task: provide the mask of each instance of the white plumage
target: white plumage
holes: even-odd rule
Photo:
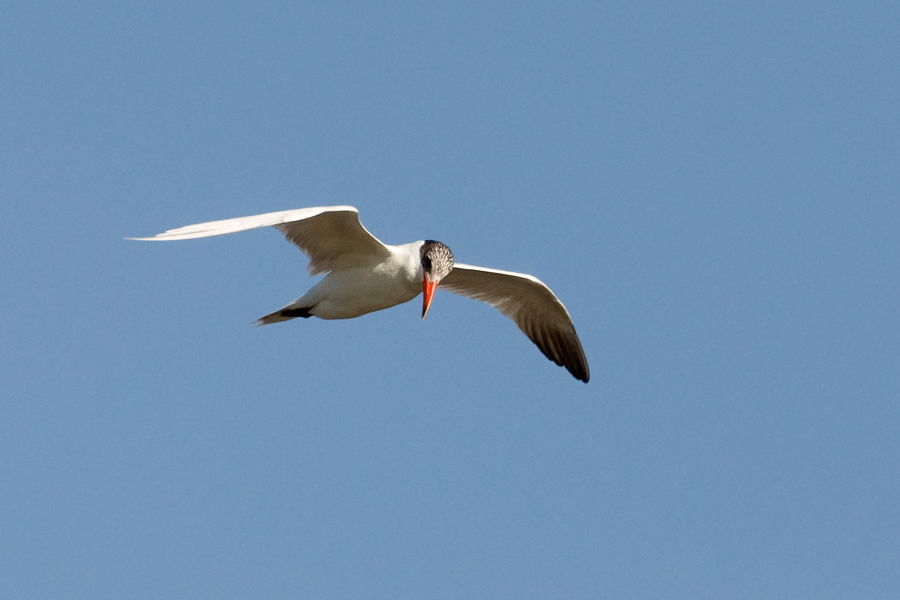
[[[347,206],[296,209],[198,224],[170,230],[151,238],[128,238],[151,241],[180,240],[213,236],[270,226],[278,229],[309,258],[309,275],[328,273],[317,285],[283,308],[260,319],[260,325],[313,315],[323,319],[348,319],[410,301],[424,291],[423,319],[435,287],[488,303],[513,320],[518,326],[550,360],[567,369],[574,377],[585,382],[589,381],[589,368],[579,340],[566,309],[546,285],[529,275],[455,263],[449,250],[440,242],[422,241],[396,246],[383,244],[362,226],[355,208]]]

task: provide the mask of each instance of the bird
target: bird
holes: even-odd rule
[[[308,271],[311,276],[326,274],[315,286],[286,306],[257,320],[259,326],[298,318],[349,319],[411,301],[422,292],[423,296],[422,320],[427,315],[437,288],[487,303],[512,320],[549,360],[567,369],[574,378],[587,383],[590,377],[588,364],[570,316],[561,302],[545,284],[532,275],[456,263],[450,249],[443,243],[433,240],[423,240],[396,246],[382,243],[362,226],[357,209],[350,205],[296,209],[202,223],[169,230],[152,237],[126,239],[144,241],[186,240],[220,235],[271,226],[277,229],[309,258]]]

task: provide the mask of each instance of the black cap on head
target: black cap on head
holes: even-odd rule
[[[421,263],[424,271],[430,281],[439,281],[452,271],[454,262],[452,253],[446,245],[440,242],[432,240],[426,240],[420,249]]]

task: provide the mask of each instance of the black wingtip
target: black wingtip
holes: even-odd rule
[[[581,372],[580,370],[571,369],[567,367],[567,369],[574,378],[585,383],[588,383],[590,379],[590,375],[588,371]]]

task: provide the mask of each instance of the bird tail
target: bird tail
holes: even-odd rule
[[[257,320],[255,323],[259,326],[286,321],[296,318],[308,318],[312,315],[307,307],[297,308],[290,305],[286,307],[265,316]]]

